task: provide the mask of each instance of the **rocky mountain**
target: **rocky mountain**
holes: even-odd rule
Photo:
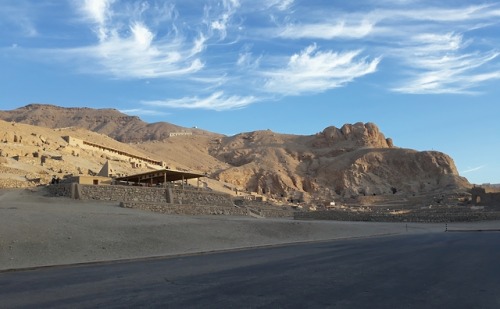
[[[6,121],[10,121],[51,128],[76,127],[107,135],[119,141],[128,143],[152,140],[162,140],[168,137],[170,133],[183,132],[195,132],[198,134],[208,134],[210,133],[197,129],[189,129],[165,122],[152,123],[150,124],[143,121],[138,116],[129,116],[114,109],[69,108],[58,107],[54,105],[40,104],[31,104],[24,107],[9,111],[0,111],[0,119]]]
[[[391,138],[386,138],[374,123],[347,124],[339,128],[331,126],[316,134],[308,136],[280,134],[268,130],[243,133],[232,136],[225,136],[200,130],[184,128],[166,123],[147,124],[138,118],[125,115],[113,109],[96,110],[88,108],[64,108],[48,105],[33,104],[11,111],[0,112],[0,119],[51,128],[64,127],[79,127],[111,137],[119,141],[101,139],[103,143],[115,143],[113,148],[127,147],[166,162],[171,166],[200,171],[206,173],[226,186],[242,191],[255,192],[283,200],[324,202],[361,196],[386,196],[399,195],[404,196],[429,195],[444,192],[465,191],[470,185],[467,180],[459,175],[452,159],[444,153],[433,151],[422,152],[395,147]],[[170,133],[191,131],[192,135],[170,136]],[[59,148],[65,149],[64,143],[60,142]],[[81,138],[85,139],[85,133],[79,132]],[[135,143],[122,144],[117,141]]]
[[[313,136],[300,136],[276,134],[270,131],[263,131],[240,134],[232,137],[225,137],[209,150],[211,155],[229,164],[229,168],[215,172],[214,176],[221,180],[242,186],[249,190],[302,200],[321,200],[362,195],[389,195],[397,193],[409,195],[426,194],[439,190],[453,190],[469,187],[467,180],[459,176],[453,160],[445,154],[433,151],[419,152],[413,150],[394,147],[391,139],[386,139],[374,123],[357,123],[353,125],[345,125],[341,128],[330,127]]]

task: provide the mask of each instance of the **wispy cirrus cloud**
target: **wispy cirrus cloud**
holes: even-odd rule
[[[400,85],[392,90],[399,92],[417,94],[468,93],[472,93],[474,88],[486,81],[500,78],[500,68],[492,66],[490,66],[500,54],[500,53],[495,51],[477,52],[463,52],[470,42],[464,42],[461,35],[457,34],[450,33],[442,35],[435,35],[435,34],[415,36],[400,53],[406,65],[414,70],[407,75],[411,76]]]
[[[70,2],[73,10],[64,22],[57,19],[47,28],[64,29],[66,24],[71,23],[69,30],[59,37],[69,38],[57,47],[44,42],[30,53],[20,42],[12,41],[4,44],[27,58],[67,63],[72,70],[92,75],[100,75],[117,80],[156,79],[154,90],[164,89],[164,100],[146,102],[176,108],[192,108],[224,110],[241,108],[262,100],[271,100],[284,96],[297,96],[324,92],[382,74],[384,78],[369,80],[371,84],[392,92],[411,94],[480,94],[481,86],[500,78],[500,40],[496,34],[500,23],[500,3],[474,1],[451,4],[417,0],[362,0],[360,5],[327,2],[304,2],[289,0],[258,0],[254,1],[234,0],[166,1],[156,0],[84,0]],[[6,0],[13,4],[22,3],[24,8],[33,7],[30,0]],[[84,40],[72,39],[77,27],[79,33],[84,33]],[[58,1],[49,1],[53,7],[61,7]],[[27,25],[35,25],[34,20],[27,20]],[[25,13],[18,16],[31,16]]]
[[[109,30],[107,26],[108,21],[112,16],[111,4],[116,0],[84,0],[80,5],[80,9],[84,16],[89,19],[92,23],[96,24],[96,31],[99,37],[99,41],[103,41],[107,38]]]
[[[94,31],[97,36],[98,42],[94,45],[62,50],[61,54],[66,57],[79,59],[84,70],[110,75],[116,78],[159,78],[189,75],[201,70],[205,66],[198,55],[205,47],[206,39],[202,33],[191,38],[184,37],[176,32],[174,28],[161,37],[139,17],[147,11],[155,9],[144,3],[137,8],[133,9],[114,0],[86,0],[80,3],[79,10],[94,26]]]
[[[369,60],[365,57],[360,59],[361,50],[350,51],[341,53],[330,51],[320,51],[315,44],[309,46],[300,53],[292,55],[289,59],[287,65],[283,68],[265,71],[263,74],[266,78],[265,89],[270,92],[285,95],[298,95],[311,92],[316,93],[343,86],[355,79],[375,72],[379,63],[382,58],[377,58]]]
[[[486,165],[481,165],[481,166],[470,168],[466,170],[460,172],[460,174],[465,174],[475,172],[480,170],[486,167]]]
[[[220,39],[223,40],[226,38],[229,25],[233,16],[238,8],[241,6],[239,0],[221,0],[223,1],[218,5],[223,7],[221,8],[214,8],[211,6],[205,6],[205,17],[207,25],[208,24],[211,31],[219,33]]]
[[[334,15],[328,12],[313,12],[302,17],[300,22],[284,24],[275,32],[279,38],[297,40],[322,40],[326,42],[341,40],[355,46],[360,44],[367,53],[377,52],[390,62],[396,62],[401,69],[400,74],[404,76],[401,82],[390,90],[398,92],[413,94],[434,94],[451,93],[460,94],[475,93],[474,89],[486,82],[498,79],[500,72],[498,61],[498,51],[481,48],[474,49],[474,39],[465,39],[465,33],[484,27],[499,23],[498,14],[500,8],[498,4],[489,4],[471,5],[453,8],[444,6],[424,7],[414,5],[413,1],[384,1],[385,5],[370,9],[354,11],[339,11]]]
[[[170,113],[158,111],[158,110],[138,109],[121,109],[120,112],[126,114],[130,114],[144,116],[165,116],[170,115]]]
[[[3,3],[0,12],[0,27],[8,31],[7,36],[12,36],[33,38],[39,35],[39,31],[35,23],[36,9],[32,8],[30,3],[25,0],[21,0],[14,2],[14,1]],[[44,4],[37,3],[36,6],[39,6],[43,8]]]
[[[265,0],[261,5],[268,9],[271,8],[276,8],[281,11],[284,11],[290,9],[294,3],[294,0]]]
[[[207,97],[201,97],[196,96],[190,97],[186,97],[179,99],[173,99],[149,101],[142,101],[141,103],[148,106],[193,109],[201,109],[221,111],[226,110],[242,108],[247,106],[259,100],[257,97],[251,96],[245,96],[245,97],[233,95],[227,95],[222,91],[218,91]]]
[[[341,21],[334,23],[323,23],[307,24],[303,25],[299,24],[293,24],[287,25],[277,33],[278,37],[293,39],[309,38],[316,39],[322,39],[329,40],[339,38],[362,38],[368,35],[373,31],[374,23],[367,20],[364,20],[360,22],[351,22]]]

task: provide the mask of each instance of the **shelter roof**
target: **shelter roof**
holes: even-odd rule
[[[179,180],[183,180],[197,178],[206,177],[206,175],[199,173],[182,171],[167,169],[157,170],[138,174],[125,176],[116,178],[117,181],[126,181],[138,183],[154,183],[154,184],[166,182],[170,182]]]

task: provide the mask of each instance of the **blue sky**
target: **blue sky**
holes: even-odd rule
[[[358,1],[312,0],[180,0],[176,1],[94,0],[0,0],[0,109],[10,110],[32,103],[46,103],[69,107],[115,108],[129,115],[136,115],[148,122],[166,121],[183,126],[200,128],[229,135],[242,132],[267,129],[282,133],[311,135],[333,125],[340,128],[344,123],[373,122],[398,146],[420,150],[438,150],[449,154],[455,161],[460,173],[474,183],[500,183],[500,103],[500,2],[493,1],[362,0]]]

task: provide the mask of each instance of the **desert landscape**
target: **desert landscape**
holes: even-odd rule
[[[448,229],[499,229],[498,187],[477,188],[459,175],[452,159],[443,152],[400,149],[372,123],[346,124],[340,128],[329,127],[312,136],[279,134],[268,130],[226,136],[193,128],[184,128],[166,123],[147,124],[138,118],[125,115],[113,109],[65,108],[49,105],[33,104],[11,111],[0,111],[0,230],[0,270],[194,253],[298,242],[441,231]],[[77,188],[79,198],[55,193],[59,187],[69,192],[74,177],[98,177],[105,165],[109,178],[157,171],[164,168],[181,173],[196,173],[203,176],[197,182],[185,180],[190,190],[182,191],[169,201],[146,203],[136,199],[87,196]],[[225,208],[207,198],[193,202],[184,196],[190,194],[207,196],[209,192],[225,203]],[[61,184],[50,184],[56,177]],[[199,210],[215,209],[205,213]]]
[[[242,133],[230,137],[193,128],[184,128],[163,122],[148,124],[136,117],[125,115],[114,109],[64,108],[51,105],[31,104],[13,111],[0,111],[2,151],[0,155],[5,173],[22,177],[7,177],[18,182],[3,187],[28,185],[31,178],[40,178],[44,184],[55,174],[59,177],[97,173],[107,160],[111,160],[119,174],[129,174],[141,172],[140,167],[133,169],[128,161],[99,151],[82,149],[69,145],[62,137],[70,136],[129,153],[162,161],[172,168],[197,171],[207,174],[208,178],[228,184],[240,191],[253,192],[278,200],[323,204],[335,200],[346,202],[359,196],[402,195],[406,196],[464,192],[472,186],[468,181],[459,175],[452,158],[443,153],[435,151],[419,151],[399,148],[372,123],[345,124],[342,128],[329,127],[311,136],[279,134],[268,130]],[[39,161],[42,155],[49,158],[41,168]]]
[[[409,308],[500,308],[500,245],[500,103],[500,0],[447,1],[399,0],[374,1],[216,0],[99,0],[67,1],[2,0],[0,12],[0,82],[2,86],[0,110],[0,309],[7,308]]]

